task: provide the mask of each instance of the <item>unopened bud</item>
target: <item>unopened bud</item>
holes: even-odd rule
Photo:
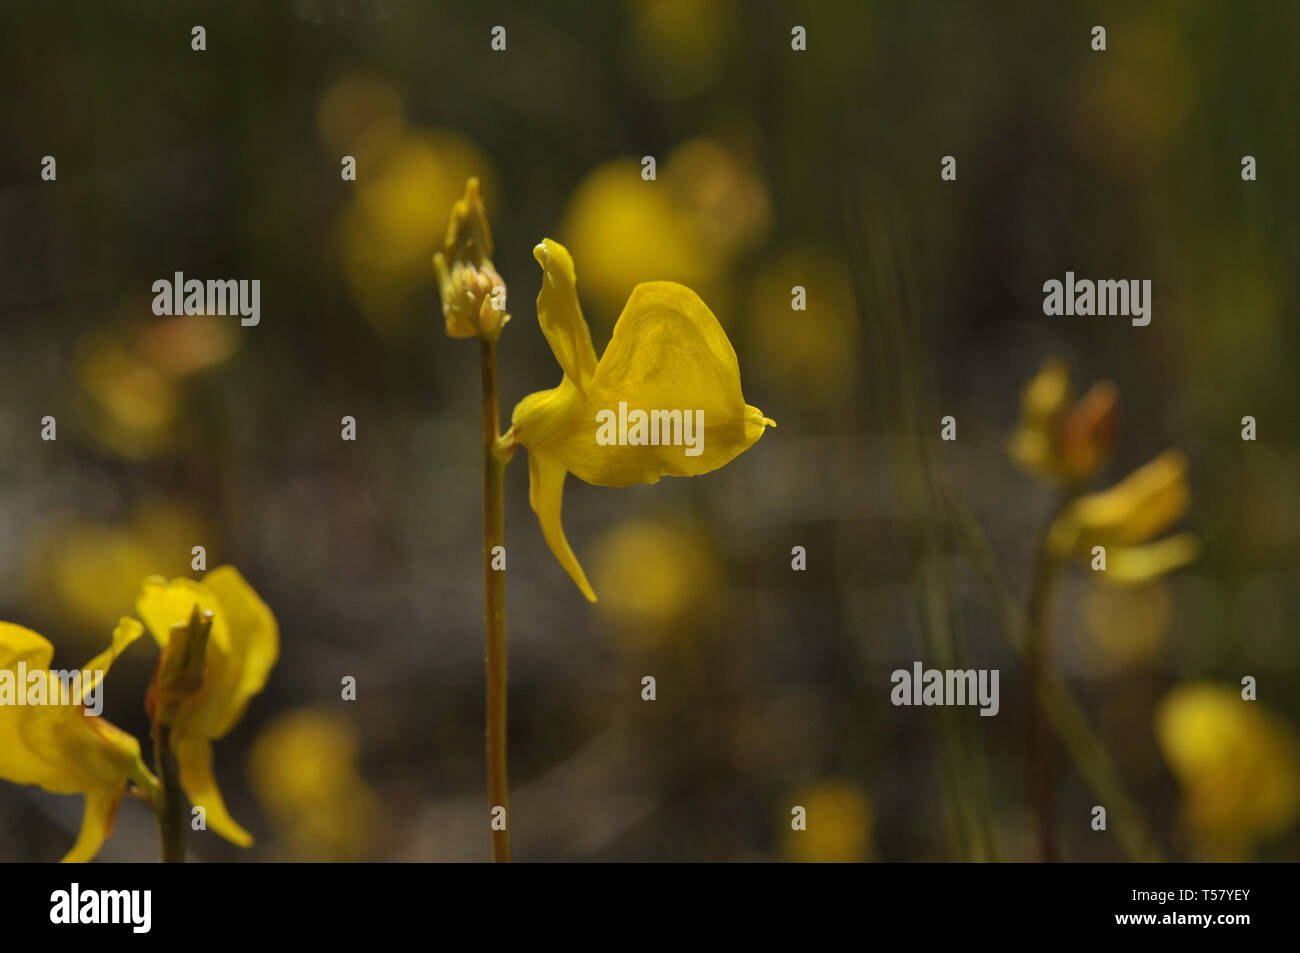
[[[495,339],[509,318],[505,310],[506,285],[491,261],[493,245],[477,178],[469,178],[465,194],[452,208],[444,249],[434,255],[433,264],[437,275],[447,334],[452,337],[483,337]]]

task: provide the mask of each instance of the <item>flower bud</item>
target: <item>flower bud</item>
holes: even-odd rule
[[[465,196],[453,204],[444,249],[434,255],[433,264],[437,275],[447,334],[452,337],[481,337],[495,339],[509,318],[505,310],[506,286],[491,260],[493,245],[477,178],[467,180]]]

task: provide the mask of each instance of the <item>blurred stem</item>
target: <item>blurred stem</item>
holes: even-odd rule
[[[891,421],[899,421],[900,433],[890,455],[905,510],[915,572],[921,639],[925,657],[939,668],[964,670],[971,667],[962,624],[960,603],[948,566],[948,536],[936,464],[932,456],[933,431],[925,422],[937,418],[933,405],[934,386],[924,371],[923,349],[916,335],[922,309],[914,304],[913,271],[902,258],[906,247],[890,235],[890,222],[904,222],[905,216],[898,212],[866,221],[866,240],[858,220],[848,218],[849,239],[856,258],[866,265],[852,272],[864,324],[874,332],[878,372],[868,375],[878,386],[878,405]],[[981,733],[952,709],[944,706],[938,714],[938,739],[950,828],[963,861],[993,861],[998,855],[992,829],[987,766]]]
[[[155,806],[159,832],[161,859],[163,863],[183,863],[185,859],[185,797],[181,784],[179,766],[171,745],[171,730],[169,726],[155,722],[153,729],[155,756],[155,765],[161,784],[161,803]]]
[[[1049,613],[1060,566],[1059,561],[1050,553],[1045,530],[1035,556],[1025,612],[1026,628],[1026,663],[1029,687],[1028,726],[1028,749],[1029,799],[1036,820],[1040,861],[1051,862],[1058,860],[1053,830],[1052,742],[1045,709],[1045,690],[1049,663],[1050,641]],[[1055,511],[1059,512],[1064,504],[1064,497]]]
[[[493,551],[499,545],[504,550],[504,472],[511,453],[502,448],[499,433],[499,411],[495,338],[481,337],[479,341],[483,403],[483,450],[484,458],[483,507],[486,678],[486,753],[490,812],[497,807],[504,808],[506,829],[491,829],[493,862],[510,862],[509,806],[507,762],[507,650],[505,616],[505,572],[492,569]]]
[[[1152,832],[1135,801],[1130,797],[1118,768],[1102,740],[1091,727],[1082,706],[1062,681],[1044,677],[1041,696],[1043,709],[1083,778],[1100,802],[1108,805],[1108,814],[1121,847],[1132,861],[1159,862],[1163,859]],[[1016,651],[1027,652],[1028,620],[1003,574],[997,557],[977,521],[965,506],[948,496],[945,501],[972,563],[991,585],[999,597],[1007,640]]]

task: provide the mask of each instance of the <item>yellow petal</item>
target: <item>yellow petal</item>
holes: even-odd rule
[[[77,841],[62,859],[62,863],[83,863],[92,860],[113,830],[117,810],[126,788],[125,780],[120,786],[89,791],[85,794],[85,804],[82,823]]]
[[[565,247],[550,239],[545,239],[534,248],[534,256],[543,269],[543,283],[536,302],[539,322],[560,367],[580,393],[585,393],[596,369],[597,361],[588,326],[582,314],[576,291],[576,275],[572,258]]]
[[[1118,390],[1112,382],[1105,380],[1096,382],[1065,418],[1060,428],[1060,450],[1067,475],[1076,483],[1081,483],[1095,475],[1112,454],[1119,430]]]
[[[1070,378],[1068,364],[1060,357],[1052,357],[1045,360],[1039,371],[1022,392],[1022,423],[1031,429],[1044,429],[1066,412],[1071,393]]]
[[[214,593],[203,584],[186,578],[178,578],[169,582],[160,576],[152,576],[144,580],[137,602],[137,610],[159,647],[165,649],[169,642],[172,626],[187,625],[195,605],[202,611],[213,611],[214,619],[209,643],[224,652],[230,648],[226,623]]]
[[[581,398],[572,380],[566,375],[558,387],[530,394],[517,403],[513,411],[511,428],[516,442],[529,448],[541,446],[557,434],[572,428],[575,422],[584,415]]]
[[[1107,571],[1101,575],[1105,581],[1127,584],[1140,584],[1162,576],[1191,562],[1197,557],[1200,547],[1195,534],[1183,533],[1153,543],[1131,547],[1115,547],[1107,551]]]
[[[98,685],[113,663],[126,647],[137,639],[143,633],[144,627],[136,619],[122,616],[112,635],[110,647],[86,663],[82,671],[91,674],[81,682],[80,692],[73,699],[74,705],[81,705],[85,695],[90,694],[94,687]]]
[[[1108,490],[1082,497],[1057,518],[1051,530],[1053,546],[1057,552],[1076,551],[1087,552],[1093,545],[1128,546],[1147,541],[1166,529],[1186,512],[1190,497],[1186,479],[1186,458],[1181,452],[1170,450],[1135,471],[1118,484]]]
[[[53,656],[53,645],[42,636],[24,627],[6,622],[0,622],[0,669],[16,670],[19,662],[25,662],[27,670],[40,669],[49,669]]]
[[[53,793],[70,794],[120,785],[140,765],[138,741],[100,717],[86,715],[79,696],[72,697],[73,704],[56,704],[63,687],[47,668],[52,660],[52,647],[43,637],[20,626],[0,622],[0,669],[12,672],[16,681],[20,661],[26,665],[26,681],[13,687],[26,694],[34,673],[45,681],[47,705],[0,705],[0,776],[16,783],[38,785]],[[129,624],[114,634],[114,648],[88,664],[88,668],[108,668],[106,659],[138,635]],[[84,696],[89,683],[80,686]]]
[[[1050,356],[1022,391],[1020,418],[1008,445],[1008,452],[1013,462],[1027,473],[1049,482],[1056,482],[1062,477],[1063,463],[1060,447],[1060,427],[1066,413],[1071,395],[1071,386],[1068,364],[1060,358]]]
[[[48,720],[51,711],[12,704],[0,705],[0,777],[18,784],[40,784],[57,793],[74,793],[78,787],[70,767],[63,764],[60,752],[40,750],[31,746],[26,737],[32,719],[43,712]],[[53,655],[52,645],[40,635],[24,627],[0,621],[0,671],[12,672],[14,693],[26,693],[27,685],[18,679],[20,663],[24,663],[28,671],[47,671]]]
[[[204,576],[204,584],[217,598],[224,619],[229,645],[221,690],[226,703],[222,718],[213,737],[220,737],[238,720],[251,697],[262,690],[278,657],[279,649],[278,625],[270,610],[233,566],[221,566]]]
[[[543,452],[529,452],[530,479],[530,503],[537,516],[545,539],[552,552],[588,600],[595,602],[596,596],[568,543],[561,524],[562,497],[566,471],[563,465]]]
[[[227,810],[213,774],[211,744],[207,739],[194,737],[176,738],[175,752],[180,769],[182,786],[192,804],[204,808],[208,827],[227,840],[241,847],[250,847],[253,842],[252,836],[234,820]]]

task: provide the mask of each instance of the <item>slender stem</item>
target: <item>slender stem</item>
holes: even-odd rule
[[[1028,744],[1029,795],[1037,826],[1040,858],[1044,863],[1058,860],[1053,827],[1053,779],[1054,739],[1049,721],[1050,627],[1050,609],[1062,562],[1050,549],[1048,536],[1055,519],[1079,496],[1080,488],[1072,483],[1063,487],[1038,544],[1025,611],[1026,662],[1029,685]]]
[[[1028,738],[1029,799],[1036,821],[1040,859],[1046,863],[1057,859],[1053,830],[1052,763],[1052,739],[1045,710],[1049,647],[1048,612],[1057,575],[1058,563],[1049,555],[1044,541],[1036,555],[1026,609],[1026,661],[1029,687]]]
[[[494,862],[509,862],[511,855],[510,845],[507,758],[507,650],[505,616],[505,573],[492,567],[494,547],[504,547],[504,470],[509,457],[499,450],[499,415],[495,340],[480,337],[480,356],[483,399],[483,455],[484,463],[483,510],[486,676],[486,753],[490,812],[498,807],[505,808],[505,829],[496,830],[497,818],[493,816],[492,853]]]
[[[183,863],[185,859],[185,798],[181,783],[179,766],[171,746],[169,726],[155,723],[153,729],[155,752],[155,763],[162,789],[161,803],[156,811],[160,842],[161,860],[165,863]]]
[[[1143,862],[1162,862],[1163,858],[1151,829],[1144,819],[1140,808],[1128,791],[1118,768],[1101,738],[1091,727],[1084,709],[1065,684],[1059,680],[1048,682],[1044,706],[1054,728],[1087,785],[1108,808],[1108,818],[1124,851],[1131,860]],[[1009,644],[1017,652],[1024,654],[1026,622],[1024,608],[1018,601],[1000,567],[997,556],[977,522],[966,506],[949,496],[945,496],[945,504],[951,512],[961,542],[974,567],[996,594],[1003,619],[1003,630]]]

